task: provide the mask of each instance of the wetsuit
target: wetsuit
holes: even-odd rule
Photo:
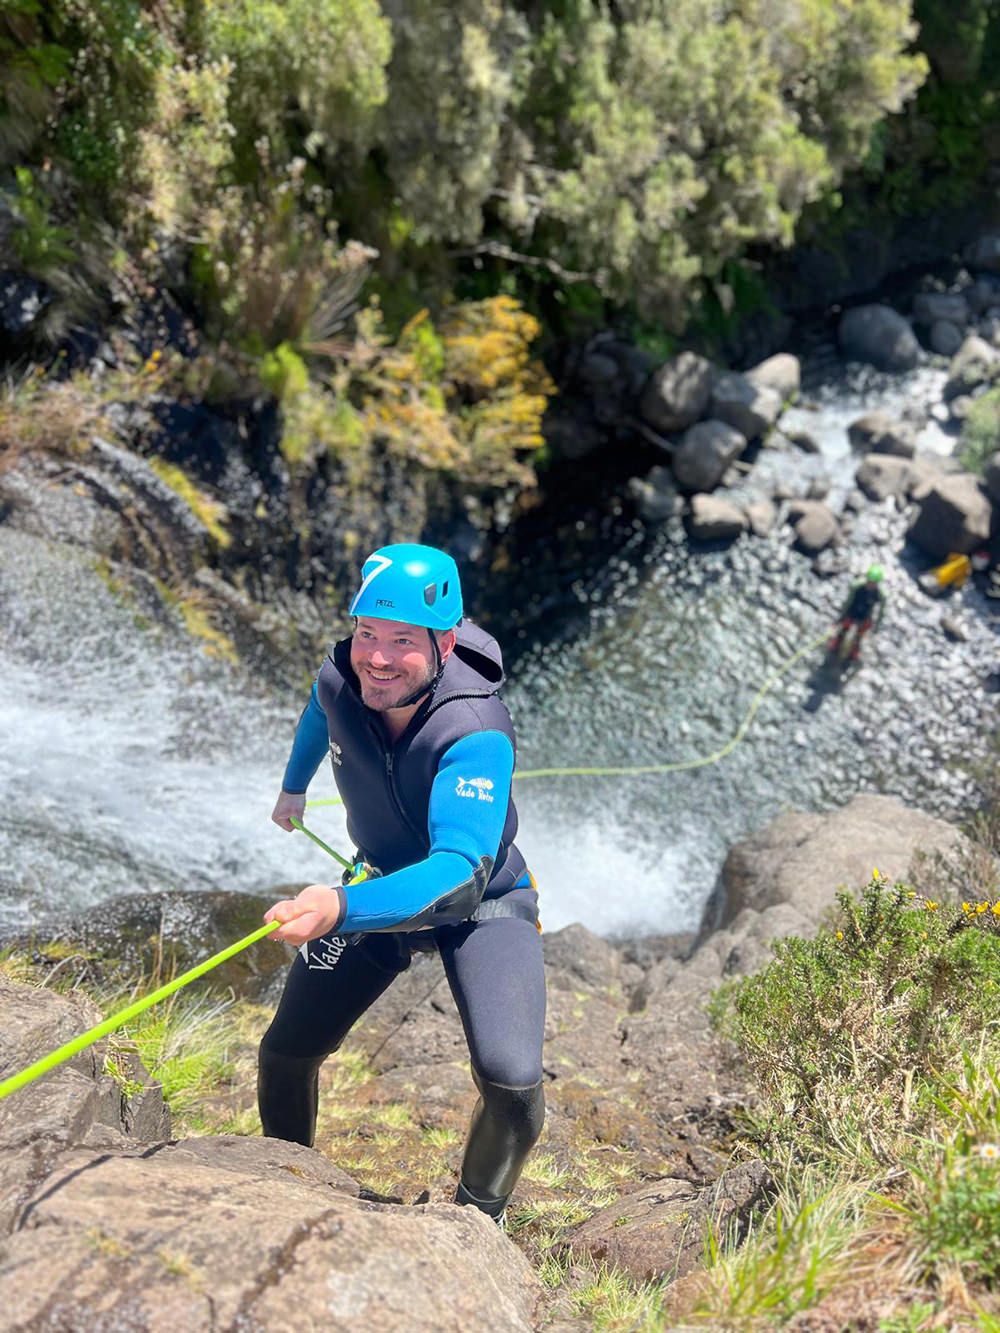
[[[852,661],[860,656],[861,640],[874,624],[880,622],[884,608],[884,599],[879,585],[863,581],[854,585],[842,610],[837,633],[830,644],[830,653],[839,653],[845,635],[853,625],[857,627],[851,653]]]
[[[339,887],[340,920],[329,936],[304,944],[289,974],[277,1013],[261,1044],[258,1085],[263,1132],[311,1145],[314,1140],[319,1067],[368,1007],[408,965],[413,948],[438,948],[461,1017],[480,1094],[463,1159],[459,1196],[498,1216],[543,1125],[541,1054],[545,1008],[544,980],[534,885],[514,841],[518,821],[511,795],[515,739],[510,715],[496,694],[504,678],[499,647],[485,632],[466,622],[436,684],[398,740],[390,741],[376,713],[365,707],[350,659],[350,639],[339,643],[324,664],[298,725],[282,789],[302,794],[328,749],[358,857],[379,869],[381,877]]]

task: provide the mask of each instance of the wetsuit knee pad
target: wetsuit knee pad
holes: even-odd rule
[[[540,1135],[544,1121],[544,1095],[541,1081],[529,1087],[515,1088],[489,1082],[473,1070],[474,1078],[480,1092],[480,1100],[474,1110],[462,1164],[460,1188],[484,1211],[491,1211],[493,1205],[503,1206],[515,1185],[528,1154]]]
[[[318,1073],[324,1057],[301,1057],[284,1055],[269,1049],[264,1038],[259,1048],[257,1085],[258,1107],[264,1135],[302,1144],[308,1147],[313,1147],[318,1106]]]

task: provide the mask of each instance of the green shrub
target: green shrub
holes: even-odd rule
[[[53,223],[50,212],[51,205],[45,191],[28,167],[16,167],[15,172],[17,192],[12,199],[12,209],[20,225],[15,231],[12,239],[15,253],[25,271],[43,278],[54,268],[59,268],[73,260],[72,236],[69,230]]]
[[[961,1067],[963,1044],[970,1034],[986,1030],[1000,1052],[1000,1034],[994,1025],[1000,986],[1000,901],[948,905],[921,898],[901,884],[890,885],[876,874],[858,898],[842,891],[834,918],[810,941],[791,936],[774,944],[775,959],[761,974],[742,980],[716,998],[712,1016],[737,1041],[765,1098],[770,1131],[794,1142],[806,1156],[856,1159],[860,1171],[891,1160],[901,1137],[924,1133],[941,1117],[935,1096],[942,1079]]]
[[[981,473],[984,465],[989,456],[1000,449],[1000,388],[993,388],[975,399],[963,424],[959,456],[962,465],[970,471]]]

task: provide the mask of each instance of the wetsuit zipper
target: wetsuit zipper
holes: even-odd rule
[[[426,842],[426,837],[422,838],[407,815],[397,794],[394,778],[394,757],[392,749],[384,747],[386,781],[389,795],[393,806],[405,827],[422,842]],[[374,735],[378,736],[377,728],[373,727],[371,729]],[[379,743],[385,745],[379,735]]]

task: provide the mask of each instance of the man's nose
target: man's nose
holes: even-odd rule
[[[377,668],[391,666],[391,657],[384,652],[381,648],[375,648],[372,653],[370,659],[372,666]]]

